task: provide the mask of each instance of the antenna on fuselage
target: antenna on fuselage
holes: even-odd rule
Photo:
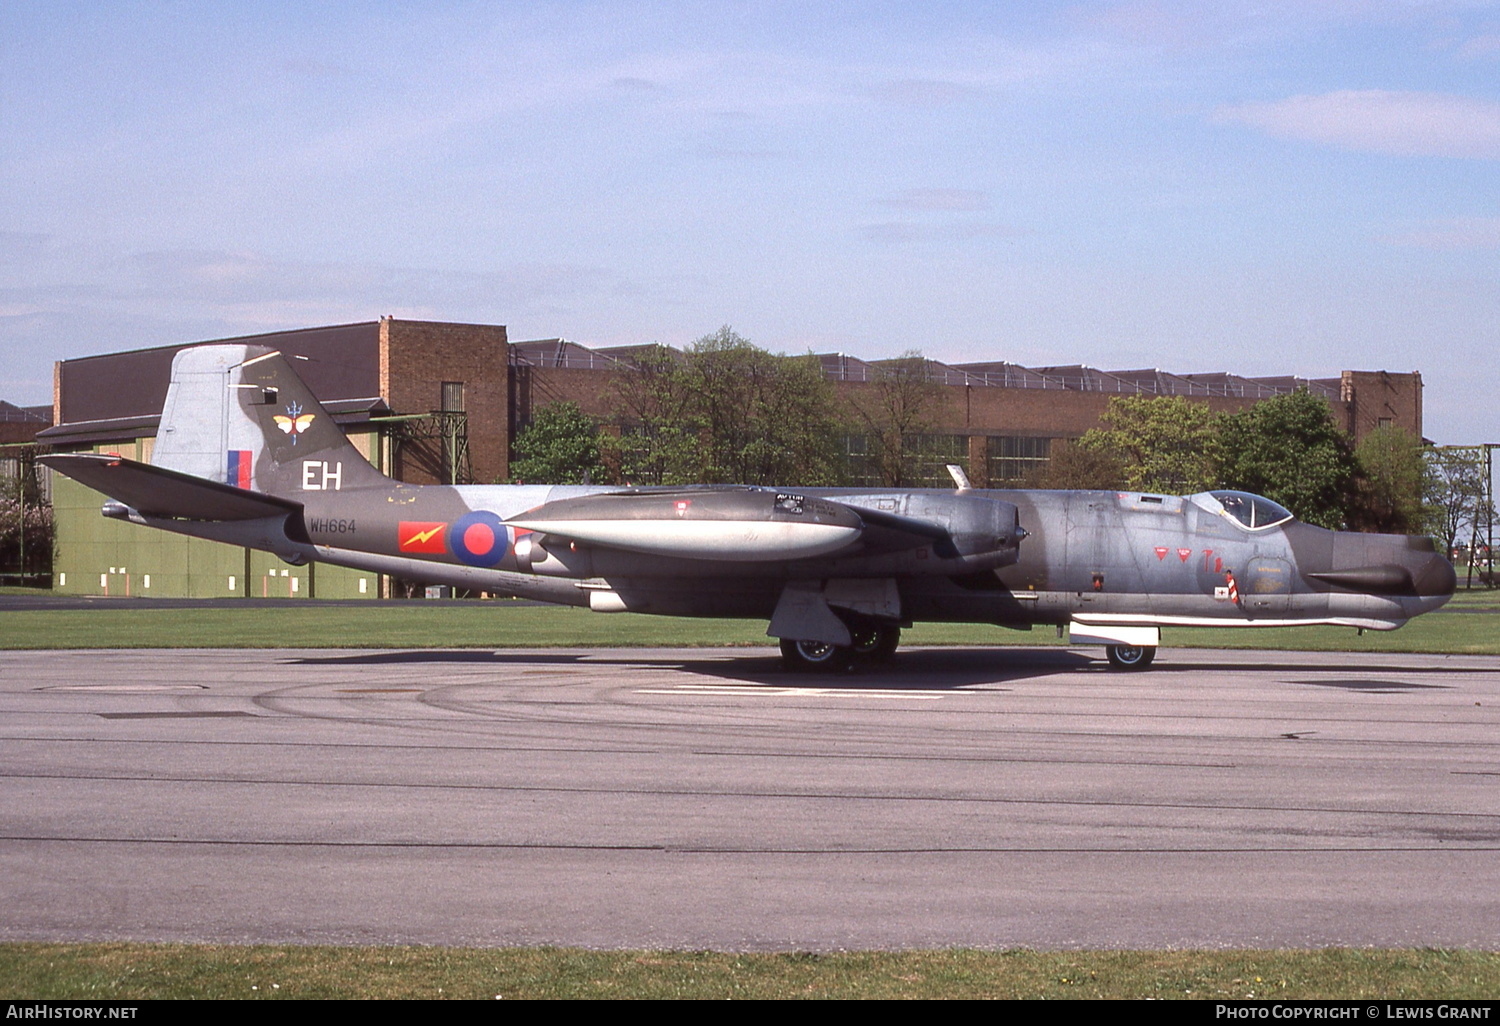
[[[972,490],[972,485],[964,470],[960,465],[954,464],[947,464],[946,468],[955,483],[957,493],[964,493]]]

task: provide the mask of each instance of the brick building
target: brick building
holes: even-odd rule
[[[1383,423],[1398,426],[1422,437],[1422,383],[1418,372],[1344,371],[1338,378],[1244,377],[1226,373],[1178,374],[1152,369],[1107,372],[1080,365],[1029,368],[1001,361],[950,365],[927,360],[928,377],[948,388],[944,409],[933,417],[934,432],[913,441],[926,452],[924,479],[934,487],[948,486],[945,463],[962,463],[976,487],[1013,487],[1049,455],[1053,442],[1077,437],[1099,425],[1110,399],[1120,395],[1181,396],[1206,404],[1216,412],[1237,412],[1268,398],[1306,389],[1328,401],[1335,420],[1357,442]],[[618,417],[617,381],[643,347],[591,349],[562,339],[517,342],[509,346],[511,434],[518,434],[537,409],[554,402],[571,401],[605,424]],[[879,366],[844,354],[822,354],[817,357],[843,399],[857,402],[861,393],[873,388]]]

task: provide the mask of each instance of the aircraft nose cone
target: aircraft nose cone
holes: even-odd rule
[[[1440,554],[1434,553],[1417,568],[1413,574],[1413,580],[1417,595],[1423,597],[1451,597],[1456,589],[1457,576],[1452,564]]]

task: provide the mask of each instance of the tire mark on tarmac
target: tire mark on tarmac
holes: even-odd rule
[[[46,780],[113,781],[135,783],[207,784],[325,788],[354,788],[502,793],[544,793],[667,797],[829,801],[906,802],[946,804],[1141,809],[1151,810],[1310,814],[1493,820],[1500,829],[1500,813],[1463,811],[1336,806],[1240,804],[1200,802],[1157,802],[1122,800],[1038,798],[976,795],[937,795],[791,790],[737,790],[694,788],[609,787],[368,781],[341,781],[147,774],[0,773],[0,780]]]

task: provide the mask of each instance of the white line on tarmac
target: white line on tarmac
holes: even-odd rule
[[[733,685],[683,684],[672,688],[654,689],[637,689],[636,694],[653,694],[750,695],[762,697],[821,697],[825,696],[848,697],[908,698],[923,700],[935,700],[947,697],[947,692],[907,690],[851,689],[791,687],[776,687],[757,685]]]

